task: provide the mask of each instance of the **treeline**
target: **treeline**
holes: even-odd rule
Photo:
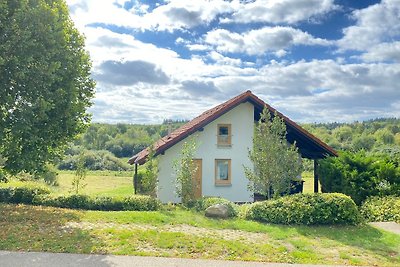
[[[130,167],[126,164],[126,158],[130,157],[150,145],[155,141],[184,124],[187,121],[177,121],[165,120],[162,124],[154,125],[116,124],[93,123],[88,127],[87,131],[78,138],[75,141],[66,151],[65,156],[59,167],[61,169],[73,169],[80,153],[87,159],[86,168],[93,170],[101,170],[105,169],[114,170],[125,170]],[[339,151],[348,151],[352,152],[363,151],[370,153],[384,153],[389,155],[396,154],[400,155],[400,119],[392,118],[386,118],[384,119],[376,119],[362,122],[346,123],[332,123],[302,124],[303,127],[328,144]]]
[[[394,118],[380,118],[361,122],[345,123],[331,123],[303,124],[302,126],[316,136],[334,148],[339,151],[347,151],[354,152],[363,151],[375,153],[396,154],[400,154],[400,119]]]
[[[99,123],[92,123],[88,128],[85,133],[78,137],[65,152],[64,158],[58,165],[59,169],[66,170],[74,170],[80,157],[84,158],[86,168],[92,170],[127,170],[131,167],[126,163],[126,158],[130,157],[139,152],[143,149],[150,145],[155,141],[184,124],[186,121],[177,121],[165,120],[162,124],[158,125],[109,124]]]

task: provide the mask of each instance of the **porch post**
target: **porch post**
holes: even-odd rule
[[[317,170],[318,168],[318,163],[317,159],[314,159],[314,193],[318,193],[319,188],[318,183],[319,179]]]
[[[138,193],[137,192],[137,181],[138,169],[138,165],[139,164],[135,163],[135,170],[133,180],[134,194]]]

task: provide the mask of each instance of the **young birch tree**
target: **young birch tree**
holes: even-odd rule
[[[294,144],[290,145],[286,139],[286,126],[283,120],[276,114],[271,118],[270,112],[264,107],[259,121],[255,128],[253,140],[253,150],[249,151],[249,157],[253,164],[254,168],[245,167],[245,173],[250,182],[248,187],[252,192],[266,195],[268,199],[281,194],[289,192],[291,181],[300,175],[302,170],[302,165],[299,159],[298,149]]]
[[[190,201],[194,200],[194,193],[195,191],[193,177],[197,170],[193,159],[197,148],[197,144],[195,138],[191,138],[183,143],[181,153],[179,158],[174,161],[173,166],[176,176],[176,192],[177,196],[182,198],[182,202],[184,205],[190,203]]]

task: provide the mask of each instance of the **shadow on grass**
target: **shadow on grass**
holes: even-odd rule
[[[363,250],[367,250],[373,253],[384,257],[391,261],[400,262],[400,253],[399,248],[400,240],[400,236],[394,235],[385,235],[377,229],[368,225],[360,225],[358,226],[321,226],[307,227],[303,226],[295,227],[297,229],[298,233],[308,237],[312,236],[315,238],[325,238],[342,243],[343,244],[352,247],[356,247]]]
[[[101,241],[89,233],[89,231],[68,227],[67,222],[80,222],[80,213],[77,211],[60,209],[48,207],[22,205],[0,204],[0,241],[0,250],[25,251],[41,251],[56,252],[79,253],[106,253],[100,249],[104,247]]]

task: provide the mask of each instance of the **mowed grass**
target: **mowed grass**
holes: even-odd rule
[[[126,197],[133,194],[133,172],[126,171],[122,172],[114,171],[89,171],[87,174],[85,180],[81,183],[86,184],[79,193],[94,196]],[[58,180],[59,185],[49,187],[53,195],[66,195],[71,194],[72,185],[72,181],[76,173],[72,171],[59,171]],[[13,179],[8,183],[0,183],[0,187],[17,186],[21,186],[31,184],[38,184],[46,186],[43,180],[35,181],[23,182]]]
[[[82,189],[80,193],[81,193],[93,196],[114,196],[119,197],[128,196],[133,194],[133,172],[122,172],[100,171],[93,171],[88,173],[83,183],[87,185]],[[59,186],[53,187],[54,193],[58,195],[63,195],[68,194],[71,189],[72,181],[75,175],[75,173],[71,171],[61,171],[58,178]]]
[[[298,226],[284,226],[264,224],[240,219],[216,220],[209,219],[198,213],[171,206],[165,206],[164,210],[156,212],[116,212],[80,211],[46,207],[40,207],[21,205],[0,204],[0,250],[45,251],[79,253],[104,253],[126,255],[143,255],[177,257],[234,260],[298,263],[382,266],[400,266],[400,236],[376,229],[368,225],[356,226],[320,226],[316,227]]]
[[[314,176],[313,172],[308,171],[304,171],[302,174],[302,179],[304,180],[303,189],[303,193],[313,193],[314,191]],[[319,182],[319,192],[321,192],[321,186]]]

